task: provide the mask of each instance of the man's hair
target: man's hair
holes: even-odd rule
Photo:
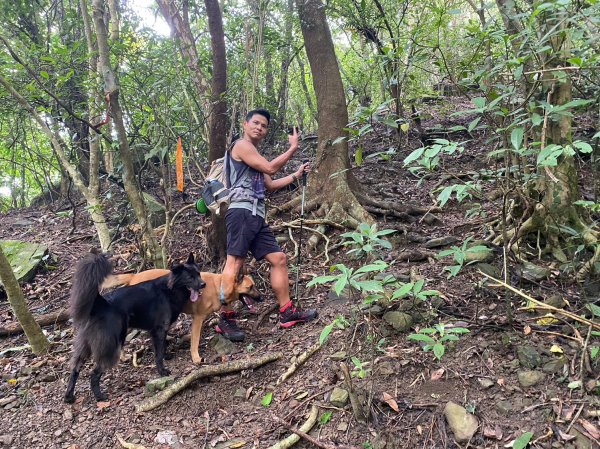
[[[270,123],[270,112],[265,109],[255,109],[248,112],[245,117],[245,120],[248,121],[256,114],[264,116],[267,120],[268,123]]]

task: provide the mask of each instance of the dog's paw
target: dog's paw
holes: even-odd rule
[[[69,404],[74,403],[75,399],[75,397],[72,393],[71,395],[65,395],[64,398],[64,402]]]
[[[202,364],[203,360],[204,359],[198,356],[192,356],[192,360],[195,365],[199,365]]]
[[[165,352],[164,357],[165,360],[170,360],[174,358],[174,352]]]
[[[105,401],[108,399],[108,395],[106,393],[102,392],[99,392],[101,393],[95,394],[95,398],[97,402],[100,402]]]
[[[164,368],[160,369],[159,368],[159,373],[162,377],[169,376],[171,373],[172,372],[168,369]]]

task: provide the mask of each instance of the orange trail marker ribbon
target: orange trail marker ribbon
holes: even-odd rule
[[[177,187],[178,191],[183,192],[184,185],[183,166],[183,154],[182,141],[180,136],[177,143],[176,158],[176,169]]]

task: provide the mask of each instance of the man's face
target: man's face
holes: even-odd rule
[[[260,114],[255,114],[248,120],[243,122],[243,126],[245,134],[251,139],[258,141],[262,140],[266,136],[268,129],[268,123],[267,118]]]

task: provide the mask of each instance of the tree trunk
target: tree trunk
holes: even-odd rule
[[[28,308],[21,289],[15,277],[11,267],[0,246],[0,279],[7,293],[8,299],[17,319],[21,325],[26,336],[32,348],[33,353],[37,355],[44,354],[48,351],[50,344]]]
[[[115,126],[119,143],[119,151],[123,166],[123,180],[126,192],[137,220],[141,228],[146,247],[146,252],[156,267],[165,267],[166,258],[156,238],[151,224],[148,218],[148,212],[135,176],[133,159],[129,147],[128,139],[119,99],[119,87],[117,77],[111,66],[107,35],[107,29],[105,18],[104,0],[93,0],[93,18],[96,30],[99,58],[99,68],[103,76],[105,93],[109,96],[111,113]]]
[[[0,75],[0,82],[25,110],[29,112],[49,139],[52,147],[59,160],[64,171],[68,173],[76,187],[86,199],[88,206],[88,210],[97,232],[102,250],[108,250],[111,240],[110,234],[107,223],[103,214],[100,202],[97,196],[86,186],[85,182],[77,168],[70,163],[63,149],[67,147],[58,133],[54,133],[38,113],[10,84],[7,80]]]
[[[362,222],[372,223],[372,219],[356,199],[353,189],[358,186],[350,170],[350,163],[348,152],[347,133],[343,130],[348,124],[348,115],[344,90],[331,36],[324,11],[324,6],[320,0],[296,0],[304,42],[312,73],[314,91],[316,95],[318,116],[318,143],[316,159],[313,165],[313,174],[308,185],[307,210],[319,206],[318,215],[323,215],[333,221],[353,228]]]

